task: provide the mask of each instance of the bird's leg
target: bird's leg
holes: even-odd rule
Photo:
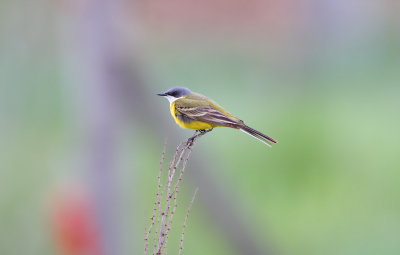
[[[196,130],[194,134],[194,135],[189,138],[188,137],[187,143],[190,147],[193,143],[195,138],[197,138],[199,134],[197,133],[201,131],[200,130]]]
[[[199,130],[200,134],[197,135],[197,137],[201,136],[213,130],[213,128],[209,128],[211,129],[203,129]]]
[[[194,135],[187,140],[187,144],[190,146],[193,145],[194,142],[196,138],[197,138],[213,130],[213,128],[209,128],[211,129],[200,129],[195,131]]]

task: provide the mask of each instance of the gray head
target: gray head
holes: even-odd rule
[[[170,89],[164,93],[157,94],[157,95],[166,97],[169,101],[171,103],[178,99],[187,95],[191,93],[192,92],[188,89],[183,87],[176,87]]]

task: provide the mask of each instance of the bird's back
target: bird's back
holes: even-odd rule
[[[201,94],[192,92],[192,93],[188,95],[183,99],[185,100],[179,99],[178,99],[176,103],[180,106],[185,107],[193,107],[210,106],[215,109],[222,113],[228,117],[235,121],[240,121],[240,120],[227,111],[214,101]]]

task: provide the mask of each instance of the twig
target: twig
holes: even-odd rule
[[[170,208],[170,203],[172,196],[171,191],[171,187],[176,170],[181,161],[182,161],[185,151],[188,147],[188,145],[187,145],[181,149],[181,152],[179,157],[177,160],[173,160],[173,166],[172,173],[168,176],[167,191],[166,206],[164,211],[162,212],[161,217],[160,233],[158,245],[158,249],[157,254],[161,254],[161,248],[164,242],[167,230],[164,229],[167,228],[167,224],[165,220],[168,215]]]
[[[184,221],[182,229],[180,244],[179,252],[178,255],[182,255],[181,254],[183,250],[184,232],[185,228],[187,224],[187,220],[189,216],[190,212],[191,209],[195,199],[196,195],[198,191],[198,189],[197,187],[194,193],[191,201],[187,210],[187,212]]]
[[[161,203],[160,199],[161,197],[160,193],[161,187],[161,176],[163,167],[162,166],[165,159],[166,145],[166,143],[164,143],[164,145],[160,162],[159,173],[157,178],[158,180],[157,190],[156,197],[156,201],[153,206],[153,213],[151,219],[151,223],[146,233],[145,238],[145,247],[144,254],[146,255],[148,250],[148,240],[152,229],[155,224],[156,214],[157,206],[157,204],[160,209],[161,207]]]
[[[182,178],[184,172],[189,158],[192,151],[188,146],[188,152],[183,162],[182,168],[181,168],[179,176],[175,184],[172,194],[174,201],[174,206],[171,212],[167,226],[166,231],[166,235],[165,246],[167,245],[168,239],[168,234],[171,228],[173,220],[173,217],[175,213],[177,206],[177,201],[179,184],[182,180],[183,176]]]
[[[178,204],[177,202],[179,187],[183,179],[183,175],[192,151],[192,147],[198,138],[212,130],[213,129],[207,130],[196,130],[195,134],[184,143],[180,143],[177,147],[174,155],[169,165],[168,170],[166,183],[163,187],[161,180],[162,174],[162,166],[165,159],[165,144],[160,163],[160,168],[158,178],[158,183],[156,197],[153,207],[153,211],[150,225],[145,233],[145,245],[144,254],[147,255],[149,243],[149,238],[153,229],[155,228],[153,242],[153,255],[157,255],[166,254],[167,250],[167,244],[170,230],[172,226],[173,220]],[[186,225],[187,219],[195,197],[198,189],[196,189],[186,215],[183,227],[179,254],[182,252],[183,246],[183,232]],[[179,176],[175,178],[177,172],[179,172]],[[165,207],[163,207],[162,203],[165,203]],[[164,198],[164,193],[165,195],[165,201]],[[173,206],[172,203],[172,198],[173,200]]]

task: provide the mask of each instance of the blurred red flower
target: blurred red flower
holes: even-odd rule
[[[64,187],[60,190],[56,192],[50,204],[50,224],[58,250],[62,255],[97,255],[101,254],[100,249],[100,238],[99,229],[96,221],[95,212],[93,201],[85,190],[79,187],[68,186],[67,188]]]

